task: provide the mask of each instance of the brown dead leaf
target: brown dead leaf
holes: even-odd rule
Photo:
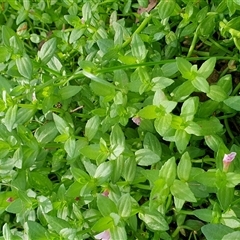
[[[149,4],[148,4],[147,8],[139,7],[137,11],[138,14],[140,14],[144,12],[150,12],[157,4],[158,0],[149,0]]]

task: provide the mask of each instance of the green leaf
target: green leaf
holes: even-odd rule
[[[219,103],[210,99],[211,100],[204,101],[206,102],[202,102],[198,105],[200,105],[197,113],[198,117],[200,117],[200,118],[204,116],[205,117],[209,117],[213,115],[214,115],[214,113],[217,109],[219,105]]]
[[[190,98],[185,101],[184,102],[181,109],[181,113],[180,115],[186,122],[189,121],[193,120],[194,116],[196,113],[197,112],[199,99],[196,97],[192,97]]]
[[[144,221],[148,228],[149,228],[153,231],[167,231],[169,228],[167,223],[165,219],[161,213],[156,210],[150,211],[148,207],[142,207],[141,210],[138,215],[141,220]]]
[[[126,193],[127,194],[123,194],[120,199],[119,199],[117,204],[119,215],[124,218],[126,218],[130,217],[130,216],[132,209],[132,205],[131,198],[130,194]]]
[[[162,136],[164,136],[166,132],[170,129],[172,120],[172,116],[169,112],[168,114],[166,114],[160,117],[156,118],[156,120],[154,122],[154,126],[157,132]]]
[[[159,155],[160,158],[162,154],[162,148],[160,142],[156,136],[149,132],[147,132],[144,138],[143,145],[145,149],[149,149],[155,153]]]
[[[158,162],[160,159],[159,155],[158,155],[151,150],[149,149],[140,149],[135,152],[137,164],[141,166],[148,166]]]
[[[179,152],[182,153],[186,148],[189,142],[191,136],[188,134],[186,130],[181,129],[177,129],[175,134],[174,139],[176,146]]]
[[[124,165],[123,174],[123,178],[124,176],[125,181],[130,182],[130,183],[133,182],[134,178],[135,178],[137,165],[135,159],[130,157],[126,159]]]
[[[222,132],[223,128],[223,127],[218,118],[214,117],[212,117],[208,120],[203,120],[195,122],[189,122],[186,127],[185,130],[188,134],[193,134],[197,136],[202,136],[211,135]]]
[[[24,212],[30,207],[29,204],[25,203],[19,198],[15,200],[16,201],[11,202],[9,206],[6,209],[7,212],[15,214],[19,213]]]
[[[11,37],[15,36],[15,32],[9,27],[5,25],[3,25],[2,28],[2,39],[3,43],[6,47],[10,47],[10,41]]]
[[[76,86],[68,85],[70,86],[66,86],[62,88],[59,90],[59,94],[60,94],[62,99],[65,100],[70,98],[76,95],[81,89],[81,87],[80,86]]]
[[[237,111],[240,111],[240,96],[231,96],[225,100],[224,101],[225,104],[231,108]]]
[[[233,201],[234,197],[234,188],[230,188],[226,186],[221,186],[219,190],[218,188],[217,195],[217,197],[220,203],[221,207],[224,211],[227,211],[230,207]]]
[[[104,232],[102,231],[110,229],[113,225],[114,224],[113,219],[109,216],[104,217],[101,218],[97,221],[96,221],[92,228],[93,231],[100,232]]]
[[[1,91],[4,90],[8,93],[10,92],[11,88],[12,88],[10,83],[9,80],[8,80],[2,76],[0,74],[0,89]]]
[[[236,232],[229,233],[225,235],[224,236],[221,240],[230,240],[228,239],[234,240],[238,240],[239,239],[240,231],[234,231]]]
[[[7,61],[10,57],[11,56],[9,51],[7,47],[3,46],[0,46],[0,63]]]
[[[217,135],[213,134],[209,134],[211,135],[207,135],[203,138],[205,138],[205,143],[206,141],[207,146],[215,152],[217,152],[219,148],[219,146],[224,144],[223,141],[223,139]]]
[[[91,141],[94,137],[99,129],[100,122],[100,118],[96,115],[94,116],[87,121],[85,128],[85,137],[87,137],[88,141]]]
[[[214,15],[209,15],[200,23],[199,28],[199,34],[206,38],[207,38],[212,34],[216,24],[215,21],[216,15],[212,14]]]
[[[58,131],[54,123],[52,122],[50,122],[40,127],[36,130],[34,135],[37,141],[43,144],[45,144],[51,142],[55,138],[58,133]]]
[[[28,177],[29,184],[34,188],[41,192],[46,193],[52,190],[52,183],[47,176],[44,175],[38,172],[29,172]]]
[[[84,146],[84,147],[80,149],[80,153],[84,156],[90,159],[96,160],[101,153],[100,147],[99,144],[90,144],[92,145]]]
[[[198,76],[195,77],[197,78],[193,78],[195,79],[191,81],[194,87],[200,91],[205,93],[209,93],[210,91],[209,85],[207,81],[204,77]]]
[[[89,23],[92,17],[92,7],[90,3],[91,2],[85,2],[83,6],[82,7],[82,13],[83,19],[84,21]]]
[[[234,229],[233,229],[222,224],[217,223],[219,224],[210,223],[210,224],[205,225],[201,228],[202,232],[206,238],[206,240],[222,240],[225,235],[234,232]]]
[[[38,56],[41,60],[43,64],[47,64],[54,55],[56,51],[57,46],[57,42],[56,38],[53,38],[49,40],[43,44],[41,48],[38,52]]]
[[[194,195],[190,189],[187,183],[185,183],[179,180],[174,180],[173,184],[170,188],[172,195],[180,199],[190,202],[195,202],[197,201]]]
[[[50,239],[50,235],[47,230],[43,226],[36,222],[32,221],[28,221],[26,222],[27,228],[27,232],[29,239],[30,240],[43,240]]]
[[[113,153],[110,156],[111,159],[115,159],[124,151],[125,147],[125,137],[123,132],[121,128],[118,124],[115,124],[113,128],[112,129],[110,136],[111,153]]]
[[[183,77],[187,79],[191,78],[191,74],[192,76],[191,72],[192,64],[190,62],[183,58],[177,57],[176,60],[178,69],[181,73]]]
[[[173,157],[171,158],[167,161],[164,164],[160,170],[159,175],[159,177],[164,179],[168,186],[171,186],[173,183],[176,177],[177,170],[177,166],[175,160],[175,158]]]
[[[97,82],[92,82],[91,81],[90,86],[92,90],[96,95],[110,98],[111,96],[111,100],[115,95],[115,91],[114,88],[107,86],[104,84]]]
[[[152,82],[154,85],[152,89],[154,91],[158,90],[159,89],[164,89],[174,83],[175,82],[171,79],[166,77],[156,77],[152,79]]]
[[[178,162],[177,171],[178,178],[182,181],[188,181],[189,177],[190,177],[191,169],[192,165],[190,156],[189,156],[188,152],[185,152],[182,156],[179,163]]]
[[[74,28],[71,33],[70,35],[69,42],[71,44],[75,42],[84,34],[85,30],[86,29],[76,29]],[[77,20],[80,21],[80,19]],[[79,24],[79,22],[76,23]]]
[[[176,3],[174,0],[163,0],[165,1],[160,1],[160,3],[158,5],[158,12],[161,19],[164,19],[171,16],[171,15],[174,11]]]
[[[225,92],[228,96],[232,91],[232,75],[230,74],[228,74],[222,77],[218,80],[217,85],[221,87]]]
[[[214,172],[208,171],[210,172],[206,172],[202,173],[196,175],[194,179],[198,182],[206,186],[213,187],[215,186],[216,178],[216,173]]]
[[[32,78],[32,74],[33,70],[32,63],[28,55],[26,55],[20,58],[17,58],[16,61],[17,68],[20,74],[24,77],[28,79],[31,79]]]
[[[114,85],[99,77],[91,73],[84,70],[82,71],[83,75],[97,83],[102,84],[104,88],[105,87],[106,89],[106,87],[115,89],[115,86]]]
[[[194,92],[195,88],[192,83],[192,81],[187,81],[185,82],[173,90],[173,91],[171,95],[173,96],[173,100],[178,102],[181,101],[185,100],[188,96]]]
[[[108,216],[112,213],[117,213],[117,209],[116,205],[112,200],[107,197],[104,196],[100,194],[98,194],[97,199],[97,205],[98,209],[100,212],[104,217]]]
[[[141,38],[137,33],[134,33],[131,44],[132,44],[131,51],[132,49],[132,55],[138,59],[140,61],[144,60],[147,54],[147,51],[145,47],[144,43]]]
[[[68,134],[69,132],[69,127],[68,125],[63,118],[60,117],[54,113],[53,112],[53,117],[55,124],[55,125],[57,129],[60,134]]]
[[[70,158],[74,158],[75,157],[76,149],[76,142],[74,137],[69,137],[64,144],[64,149],[67,153]]]
[[[71,228],[71,225],[66,221],[60,218],[53,216],[48,215],[44,215],[46,219],[47,222],[51,228],[51,229],[57,233],[60,233],[61,230],[65,228]]]
[[[9,132],[11,132],[14,127],[15,121],[16,123],[17,110],[18,106],[16,105],[12,106],[11,105],[8,109],[4,118],[4,124]]]
[[[157,107],[153,105],[149,105],[145,107],[138,112],[138,116],[145,119],[153,119],[157,117],[157,112],[156,114]]]
[[[203,221],[207,222],[211,222],[212,220],[213,211],[209,209],[197,209],[193,211],[193,214],[198,218]]]
[[[215,101],[220,102],[224,101],[228,96],[226,92],[223,90],[221,86],[216,85],[212,85],[210,86],[210,90],[207,94],[208,97]]]
[[[95,173],[93,177],[96,179],[97,179],[98,184],[100,185],[106,181],[110,176],[111,175],[113,170],[111,162],[104,162],[100,164],[97,168]]]
[[[16,122],[14,122],[18,125],[22,125],[28,122],[34,115],[36,111],[35,107],[34,105],[32,109],[26,108],[22,108],[18,109],[16,118]]]
[[[209,77],[213,71],[215,67],[216,62],[216,58],[214,57],[212,57],[210,58],[202,64],[198,71],[198,74],[202,75],[200,76],[204,78],[205,78],[205,79]]]
[[[125,228],[126,227],[120,226],[115,226],[110,229],[110,233],[111,239],[126,239],[128,238],[127,235]]]

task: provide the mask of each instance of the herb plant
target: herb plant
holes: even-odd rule
[[[0,222],[1,228],[0,239],[16,240],[69,239],[157,240],[198,239],[217,240],[238,239],[240,232],[240,136],[239,56],[240,44],[240,0],[234,0],[107,0],[103,1],[97,0],[41,0],[37,1],[25,0],[0,1],[0,122]]]

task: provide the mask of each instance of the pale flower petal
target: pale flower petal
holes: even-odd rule
[[[141,122],[141,118],[139,117],[133,117],[132,120],[135,124],[139,126]]]
[[[237,153],[236,152],[232,152],[228,154],[224,154],[223,161],[223,171],[226,172],[227,172],[231,162],[235,159]]]
[[[106,240],[110,240],[110,235],[109,231],[105,230],[107,231],[104,231],[96,235],[95,234],[95,239]]]
[[[223,159],[223,163],[224,162],[228,163],[233,161],[235,158],[237,153],[236,152],[232,152],[229,154],[225,154]]]

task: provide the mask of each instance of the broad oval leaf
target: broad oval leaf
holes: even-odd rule
[[[57,46],[57,42],[56,38],[53,38],[49,40],[43,44],[41,48],[38,52],[38,56],[41,60],[43,64],[47,64],[53,56],[55,53]]]
[[[141,166],[148,166],[158,162],[160,159],[159,155],[153,152],[152,150],[148,149],[140,149],[135,152],[137,164]]]
[[[173,0],[161,0],[159,4],[158,5],[158,12],[161,19],[164,19],[170,16],[173,12],[175,8],[176,2]]]
[[[180,199],[190,202],[195,202],[197,201],[193,193],[190,189],[187,183],[185,183],[179,180],[175,180],[170,188],[172,195]]]
[[[150,211],[146,206],[145,208],[144,206],[143,211],[142,210],[139,214],[139,218],[145,222],[145,223],[151,230],[156,231],[166,231],[170,228],[169,227],[165,219],[161,213],[156,210]]]
[[[231,96],[225,100],[224,101],[225,104],[231,108],[237,111],[240,111],[240,96]]]
[[[26,55],[24,56],[16,59],[16,63],[19,73],[24,77],[28,79],[31,79],[32,78],[32,74],[33,70],[32,63],[28,55]]]

